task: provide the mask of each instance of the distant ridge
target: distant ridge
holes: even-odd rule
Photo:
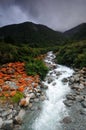
[[[86,23],[83,23],[79,25],[65,32],[64,31],[64,35],[68,37],[72,40],[78,41],[85,40],[86,40]]]
[[[44,25],[32,23],[33,22],[25,22],[23,23],[10,25],[2,27],[0,27],[0,39],[5,41],[6,42],[21,43],[29,43],[31,47],[32,46],[40,46],[38,45],[43,46],[55,45],[62,44],[65,40],[65,39],[63,35],[64,34],[58,31],[55,31]]]

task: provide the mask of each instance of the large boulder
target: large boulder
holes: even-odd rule
[[[21,109],[19,113],[15,118],[14,123],[19,124],[21,124],[25,115],[25,110],[23,109]]]
[[[26,98],[21,99],[21,101],[19,103],[20,106],[25,107],[29,105],[30,101],[30,96],[28,95],[27,94]]]
[[[3,122],[2,118],[0,118],[0,128],[2,128]]]

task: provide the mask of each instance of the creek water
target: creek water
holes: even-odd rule
[[[55,68],[49,71],[44,82],[44,84],[48,86],[48,90],[47,88],[46,93],[48,99],[41,103],[41,110],[39,110],[33,111],[28,113],[25,118],[25,122],[22,128],[22,130],[63,130],[63,127],[61,121],[65,116],[68,116],[68,111],[66,107],[63,102],[63,101],[65,98],[67,93],[69,93],[71,91],[68,85],[68,82],[63,82],[63,79],[72,76],[73,72],[73,70],[65,66],[59,65],[54,63],[55,54],[54,56],[53,52],[49,52],[46,57],[45,60],[46,63],[51,66],[55,65]]]

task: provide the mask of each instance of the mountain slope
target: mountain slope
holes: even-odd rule
[[[86,40],[86,23],[83,23],[79,25],[65,32],[64,31],[64,35],[71,39],[72,40],[77,41]]]
[[[0,28],[0,39],[6,41],[4,42],[21,43],[28,43],[32,46],[45,46],[45,45],[47,46],[55,44],[57,44],[55,45],[63,43],[65,39],[62,33],[60,32],[55,31],[43,25],[37,24],[35,24],[31,22],[26,22],[24,23],[11,25],[5,26]]]

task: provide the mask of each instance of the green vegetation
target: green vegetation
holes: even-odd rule
[[[70,44],[67,44],[63,46],[60,46],[58,51],[57,54],[57,61],[60,65],[61,64],[74,67],[81,68],[85,66],[86,66],[86,41],[83,41],[79,42],[74,42]]]
[[[11,98],[12,102],[17,103],[24,97],[23,93],[19,92],[15,92],[17,93],[12,97]]]
[[[48,69],[43,62],[44,61],[38,60],[32,60],[32,61],[28,63],[27,61],[26,66],[26,68],[25,66],[27,74],[30,75],[36,75],[36,74],[40,75],[41,79],[45,79],[43,78],[45,77],[47,72],[48,72]]]

